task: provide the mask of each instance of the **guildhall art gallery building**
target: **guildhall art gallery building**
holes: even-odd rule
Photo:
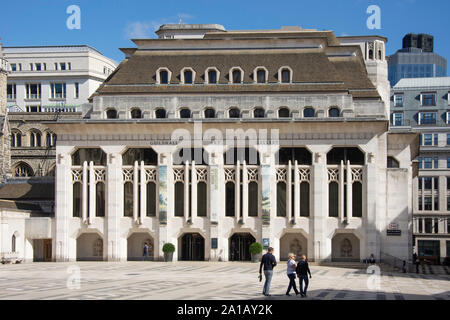
[[[288,252],[305,253],[310,261],[360,261],[372,254],[378,259],[382,253],[408,260],[412,253],[412,184],[414,177],[412,162],[418,150],[418,135],[408,132],[388,133],[390,93],[385,56],[386,38],[377,36],[336,37],[333,32],[284,27],[278,30],[227,31],[220,25],[179,25],[162,25],[157,32],[159,38],[132,40],[137,47],[121,49],[126,57],[91,97],[91,110],[84,119],[62,120],[47,124],[58,137],[56,149],[55,217],[51,218],[52,256],[53,261],[95,260],[120,261],[141,259],[144,242],[151,243],[151,257],[156,260],[163,257],[162,247],[166,243],[175,244],[174,260],[250,261],[249,244],[256,241],[274,247],[277,259],[286,259]],[[24,238],[23,249],[26,258],[32,257],[32,242]]]

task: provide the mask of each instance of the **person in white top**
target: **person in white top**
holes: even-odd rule
[[[291,288],[293,288],[297,296],[299,292],[297,289],[295,281],[296,275],[296,269],[295,254],[291,253],[289,253],[289,258],[287,262],[287,275],[289,279],[289,285],[287,289],[286,295],[290,297],[290,292]]]

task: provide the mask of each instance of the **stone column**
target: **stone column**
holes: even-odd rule
[[[122,157],[121,153],[123,149],[123,146],[108,146],[102,148],[107,155],[106,182],[106,214],[105,218],[106,222],[106,232],[105,236],[107,248],[107,261],[127,261],[126,240],[120,237],[120,220],[123,215],[123,188]]]
[[[186,161],[184,171],[184,215],[185,221],[188,221],[190,219],[189,214],[190,199],[189,198],[189,179],[190,181],[189,174],[189,163],[190,162]]]
[[[241,202],[242,200],[242,219],[245,225],[245,222],[248,215],[248,175],[246,162],[244,160],[242,168],[242,185],[243,189],[242,196]]]
[[[344,210],[345,212],[344,205],[344,194],[345,182],[344,184],[345,179],[344,175],[345,173],[343,161],[341,160],[340,166],[339,169],[339,217],[341,222],[343,222],[345,218],[344,215]]]
[[[96,216],[96,185],[95,176],[94,165],[92,161],[89,164],[89,201],[88,220],[88,224],[92,224],[92,218]]]
[[[297,223],[299,219],[300,215],[300,184],[299,173],[298,162],[296,159],[294,166],[294,199],[293,218],[296,223]]]
[[[147,213],[147,191],[146,174],[144,161],[141,161],[140,166],[140,205],[140,211],[139,224],[143,224],[143,218],[146,217]]]
[[[56,161],[55,190],[55,222],[56,226],[55,243],[53,247],[53,255],[57,262],[75,261],[76,257],[76,248],[74,248],[73,243],[75,240],[70,238],[69,222],[72,217],[73,211],[73,189],[71,167],[71,159],[70,154],[72,147],[57,146],[56,151],[57,157]]]
[[[88,206],[88,167],[86,160],[83,164],[83,171],[82,192],[82,221],[83,223],[87,223]]]
[[[346,205],[347,211],[347,219],[351,218],[352,216],[352,170],[350,165],[350,161],[347,161],[346,170],[346,177],[347,185],[346,183],[347,199]]]
[[[237,164],[235,167],[235,215],[236,221],[237,223],[240,219],[240,162],[238,159]]]
[[[133,223],[137,224],[138,220],[139,202],[139,193],[138,195],[139,189],[139,170],[138,161],[134,161],[133,180]]]
[[[196,170],[195,161],[192,161],[191,168],[191,188],[192,188],[190,201],[191,209],[191,217],[193,223],[194,219],[197,215],[197,174]]]
[[[376,257],[380,257],[380,246],[376,244],[380,243],[377,228],[377,192],[378,181],[377,176],[377,167],[375,162],[373,158],[369,157],[369,160],[366,166],[365,171],[363,177],[363,185],[365,185],[365,195],[363,196],[366,200],[363,209],[363,220],[365,213],[367,215],[366,222],[367,226],[366,229],[366,256],[373,253]]]
[[[289,225],[292,218],[293,218],[292,211],[292,164],[290,160],[289,159],[288,166],[286,177],[286,205],[287,211],[286,215],[287,219]]]

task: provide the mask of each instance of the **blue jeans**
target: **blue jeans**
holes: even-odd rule
[[[271,281],[273,274],[273,270],[264,270],[265,281],[263,290],[263,294],[264,294],[268,295],[270,290]]]
[[[289,294],[291,289],[292,287],[297,295],[299,293],[296,286],[295,279],[295,274],[288,274],[289,280],[290,280],[288,288],[286,294]]]
[[[306,295],[306,293],[308,286],[309,282],[308,275],[299,275],[299,279],[300,293]],[[303,280],[305,283],[304,291],[303,289]]]
[[[143,252],[142,261],[145,261],[147,257],[148,258],[149,257],[148,252],[144,253]]]

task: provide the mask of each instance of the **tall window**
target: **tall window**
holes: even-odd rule
[[[133,189],[133,183],[128,181],[124,185],[124,216],[127,217],[132,217],[133,215]]]
[[[41,133],[36,131],[30,131],[29,135],[30,141],[30,147],[41,147]]]
[[[258,215],[258,205],[259,201],[258,192],[258,183],[254,181],[253,181],[248,184],[248,216],[253,217],[257,217]]]
[[[36,100],[41,99],[41,84],[26,84],[26,98],[32,100]]]
[[[193,72],[190,70],[185,70],[184,73],[184,83],[187,84],[192,84],[193,82]]]
[[[395,126],[402,126],[403,124],[403,113],[400,113],[396,112],[398,113],[393,113],[393,123],[391,123]]]
[[[184,204],[185,200],[184,197],[184,183],[179,181],[175,183],[175,195],[174,199],[175,203],[175,216],[182,217],[184,216]]]
[[[304,181],[300,185],[300,216],[303,216],[308,217],[310,214],[310,185],[309,183]]]
[[[21,147],[22,145],[22,136],[20,132],[18,131],[12,131],[11,134],[11,147]]]
[[[64,83],[51,83],[51,98],[54,99],[65,99],[66,97],[66,84]]]
[[[226,216],[229,217],[234,217],[235,215],[235,183],[233,182],[227,182],[225,186],[226,190],[225,198],[226,202]]]
[[[82,201],[82,184],[79,182],[75,182],[73,185],[73,217],[81,217]]]
[[[160,84],[168,84],[169,80],[169,78],[168,71],[164,70],[163,70],[159,72],[160,82]]]
[[[403,94],[395,94],[394,97],[394,106],[397,107],[403,107]]]
[[[202,181],[197,184],[197,216],[202,217],[206,217],[207,215],[207,185],[206,183]]]
[[[286,183],[282,181],[281,181],[277,183],[277,216],[282,217],[286,217]]]
[[[99,217],[105,217],[105,199],[106,201],[105,194],[105,185],[103,182],[100,182],[96,183],[96,216]]]
[[[16,84],[7,84],[7,100],[16,100]]]
[[[356,181],[357,182],[353,182],[352,187],[352,216],[355,217],[362,217],[362,185],[361,183]]]
[[[337,182],[333,181],[329,183],[329,216],[332,217],[338,217],[339,215],[339,186]]]
[[[56,144],[56,134],[55,134],[51,132],[47,132],[45,136],[46,136],[46,147],[54,147]]]
[[[75,91],[74,94],[74,98],[77,99],[79,98],[79,83],[75,83],[74,86]]]
[[[155,217],[156,215],[156,208],[158,199],[157,198],[158,196],[156,190],[156,184],[153,182],[149,182],[147,185],[147,211],[146,215],[150,217]]]
[[[11,252],[15,253],[16,251],[16,237],[13,233],[12,238]]]

